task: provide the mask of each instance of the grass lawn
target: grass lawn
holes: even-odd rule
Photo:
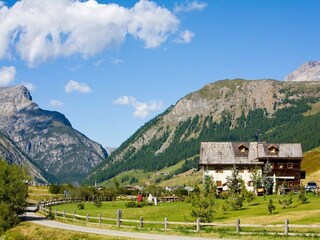
[[[284,196],[276,196],[258,197],[251,203],[244,202],[244,207],[240,210],[228,210],[225,214],[222,210],[223,200],[219,199],[215,200],[215,214],[213,222],[230,223],[234,223],[236,219],[240,219],[241,223],[256,224],[282,224],[285,219],[289,219],[291,224],[320,224],[320,197],[316,197],[313,193],[307,193],[308,203],[302,204],[297,201],[297,195],[293,195],[293,203],[288,207],[284,208],[278,201],[284,199]],[[123,212],[123,219],[131,219],[138,220],[142,215],[145,221],[163,221],[166,216],[169,221],[193,222],[196,220],[189,215],[192,208],[191,203],[180,202],[170,203],[161,203],[157,206],[145,206],[141,208],[126,208],[125,205],[126,202],[118,201],[116,202],[103,202],[102,207],[100,208],[95,207],[91,202],[85,203],[85,209],[81,210],[77,209],[77,203],[62,205],[53,207],[53,210],[62,211],[64,210],[69,213],[76,211],[77,214],[82,215],[88,214],[91,216],[96,217],[100,213],[102,217],[111,218],[116,218],[116,213],[117,209],[121,209]],[[272,198],[276,208],[273,214],[269,214],[267,207],[270,198]],[[288,194],[286,198],[289,198]]]

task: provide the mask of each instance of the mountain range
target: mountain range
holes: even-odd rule
[[[36,181],[63,182],[77,183],[94,167],[108,156],[104,148],[99,144],[91,140],[73,128],[71,124],[65,116],[59,112],[42,110],[37,104],[33,102],[29,91],[23,86],[8,87],[0,88],[0,123],[1,139],[0,144],[1,154],[8,162],[15,162],[27,166]]]
[[[0,156],[9,162],[24,165],[37,182],[77,183],[82,182],[92,184],[96,181],[100,183],[114,177],[123,172],[134,170],[142,170],[146,172],[152,172],[184,162],[179,172],[196,167],[198,163],[200,145],[201,141],[258,141],[281,142],[301,142],[304,152],[320,146],[320,135],[315,133],[320,132],[320,62],[312,61],[304,64],[286,77],[284,81],[269,79],[258,80],[228,79],[217,81],[206,85],[199,90],[191,93],[182,98],[174,105],[158,116],[152,119],[139,129],[117,149],[106,149],[114,151],[109,156],[106,150],[99,144],[89,139],[85,135],[74,129],[68,119],[59,112],[43,110],[33,101],[29,91],[24,86],[0,87]]]
[[[301,142],[304,152],[320,145],[320,134],[313,134],[320,131],[320,82],[317,74],[320,70],[320,62],[308,62],[288,76],[284,82],[270,79],[257,80],[231,79],[223,80],[208,84],[201,89],[189,94],[181,99],[175,104],[140,128],[109,157],[97,166],[85,181],[91,184],[94,180],[101,182],[108,180],[122,172],[141,169],[147,172],[153,172],[178,163],[183,160],[187,161],[190,167],[197,166],[201,141],[247,141],[292,142]],[[309,82],[307,76],[311,78]]]

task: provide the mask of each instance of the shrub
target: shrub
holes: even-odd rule
[[[192,203],[193,208],[190,213],[192,217],[199,218],[201,222],[211,222],[214,216],[214,203],[213,198],[209,197],[208,198],[200,197],[197,196],[193,198]]]
[[[192,199],[192,197],[186,197],[184,200],[185,203],[191,203]]]
[[[279,198],[279,203],[283,205],[282,209],[283,208],[284,209],[289,206],[293,203],[292,197],[291,195],[288,199],[286,198],[281,201]]]
[[[303,204],[307,203],[308,199],[305,194],[305,192],[302,188],[302,190],[300,190],[298,198],[298,201]]]
[[[146,205],[145,204],[144,202],[140,202],[140,203],[135,201],[132,201],[125,203],[125,206],[128,208],[140,208]]]
[[[47,219],[52,220],[53,220],[55,216],[54,215],[51,208],[50,206],[49,211],[46,216]]]
[[[268,210],[271,215],[272,213],[275,209],[276,208],[274,204],[273,203],[272,199],[270,198],[268,206]]]
[[[101,198],[99,197],[95,197],[94,201],[94,205],[98,208],[100,208],[102,205]]]
[[[221,207],[222,210],[225,215],[226,213],[229,209],[229,207],[228,202],[227,204],[226,202],[222,204]]]
[[[59,194],[61,186],[56,184],[51,184],[49,188],[49,192],[52,194]]]
[[[232,209],[234,210],[238,210],[242,208],[244,199],[242,196],[236,195],[232,195],[234,196],[229,197],[227,201],[227,202]]]
[[[219,198],[223,199],[227,199],[229,197],[229,193],[226,191],[222,191],[219,196]]]
[[[77,207],[79,208],[77,209],[84,209],[84,204],[85,203],[82,202],[78,203]]]
[[[254,192],[250,191],[246,191],[244,194],[244,196],[246,200],[248,203],[249,204],[254,200],[256,196],[255,196]]]

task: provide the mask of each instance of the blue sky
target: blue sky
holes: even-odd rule
[[[104,146],[118,146],[146,122],[166,109],[188,93],[198,90],[206,84],[217,80],[229,78],[261,79],[270,78],[282,80],[285,76],[303,63],[310,60],[320,60],[320,0],[260,0],[229,0],[123,1],[109,1],[37,0],[24,0],[19,2],[13,1],[0,1],[0,86],[8,86],[23,83],[29,87],[34,100],[41,108],[61,112],[69,119],[73,127]]]

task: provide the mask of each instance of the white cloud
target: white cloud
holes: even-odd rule
[[[179,5],[175,5],[174,11],[175,13],[186,12],[196,11],[200,11],[204,10],[207,6],[207,3],[195,1],[189,2],[191,1],[186,1],[186,2]]]
[[[132,8],[127,8],[114,4],[101,4],[94,0],[83,1],[73,0],[22,0],[17,2],[10,8],[4,5],[0,5],[0,59],[9,58],[16,55],[26,62],[31,66],[35,66],[48,60],[66,56],[79,55],[85,58],[91,57],[105,49],[122,44],[128,34],[143,41],[146,48],[155,48],[160,46],[169,36],[177,31],[179,26],[179,21],[177,17],[166,8],[158,6],[154,2],[146,0],[141,0],[135,4]]]
[[[113,65],[118,65],[124,62],[122,59],[116,58],[111,58],[110,60]]]
[[[51,100],[50,100],[49,104],[51,104],[49,105],[55,108],[59,108],[63,107],[64,104],[62,104],[64,103],[58,100],[53,100],[55,99]]]
[[[0,68],[0,86],[7,86],[15,80],[16,75],[16,71],[15,67],[11,66],[7,67],[4,67]]]
[[[145,48],[155,48],[159,46],[162,42],[166,41],[168,35],[174,33],[178,28],[179,24],[179,20],[168,10],[164,8],[158,6],[153,2],[144,0],[140,0],[130,11],[130,20],[128,26],[128,32],[133,35],[133,36],[142,40],[145,42]]]
[[[64,87],[66,93],[70,93],[76,91],[82,93],[90,93],[91,91],[90,87],[84,83],[80,83],[76,81],[72,80],[71,80],[66,84],[65,89]]]
[[[26,82],[22,82],[21,85],[25,86],[30,92],[34,91],[36,88],[36,86],[34,84]]]
[[[102,60],[97,60],[94,64],[95,67],[97,67],[101,65],[104,61]]]
[[[118,105],[124,105],[133,107],[135,110],[133,114],[134,117],[140,118],[144,118],[148,116],[152,111],[156,111],[161,109],[163,107],[163,103],[160,101],[151,101],[148,103],[144,102],[140,102],[136,100],[136,98],[129,96],[123,96],[114,101],[114,103]]]
[[[195,35],[194,33],[188,30],[184,30],[186,31],[180,32],[180,34],[179,38],[176,39],[176,42],[179,43],[190,43],[192,39]]]

